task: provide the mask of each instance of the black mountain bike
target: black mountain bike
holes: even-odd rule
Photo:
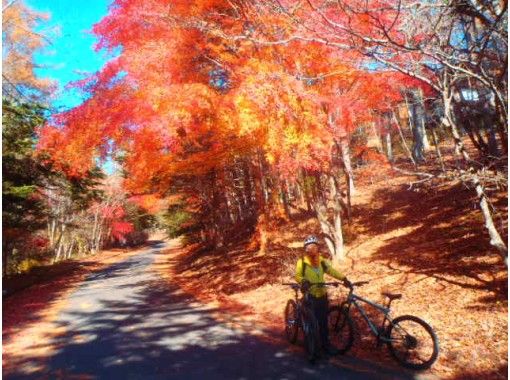
[[[285,328],[285,332],[287,339],[291,344],[295,344],[298,336],[299,330],[303,331],[304,344],[308,360],[313,363],[318,358],[322,344],[320,336],[318,322],[311,307],[309,290],[313,286],[338,286],[338,283],[325,283],[311,284],[307,290],[295,283],[284,283],[283,285],[291,286],[295,293],[294,299],[289,299],[286,305],[284,314]],[[298,296],[298,292],[301,288],[304,296],[300,299]]]
[[[403,295],[385,292],[381,293],[389,298],[387,305],[381,305],[354,294],[354,287],[365,285],[369,281],[361,281],[347,285],[349,292],[347,300],[339,306],[334,306],[329,309],[328,320],[330,332],[330,339],[336,348],[342,353],[347,352],[352,346],[354,342],[354,332],[355,326],[350,315],[351,305],[355,306],[367,323],[372,333],[377,339],[377,347],[380,347],[383,343],[388,345],[391,354],[399,363],[408,368],[415,369],[427,369],[435,362],[438,356],[439,348],[438,340],[433,328],[420,318],[410,315],[404,315],[393,319],[390,315],[390,307],[393,300],[400,299]],[[381,325],[377,327],[367,314],[361,303],[363,302],[371,306],[384,315]]]

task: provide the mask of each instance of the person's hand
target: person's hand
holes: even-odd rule
[[[311,283],[307,280],[303,280],[301,284],[301,288],[303,292],[308,292],[311,286]]]
[[[352,284],[347,278],[344,278],[343,281],[344,286],[349,287],[347,288],[352,288],[353,285]]]

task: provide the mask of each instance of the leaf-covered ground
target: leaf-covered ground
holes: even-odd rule
[[[473,192],[458,184],[423,183],[409,186],[409,182],[415,180],[385,169],[368,167],[366,172],[357,172],[358,191],[354,199],[353,221],[350,226],[345,226],[346,258],[339,268],[352,280],[370,280],[370,284],[359,289],[359,295],[383,303],[382,289],[403,293],[403,299],[393,302],[394,315],[414,314],[428,321],[437,332],[440,342],[440,357],[431,370],[425,372],[425,378],[468,379],[501,379],[507,377],[508,355],[507,324],[508,320],[507,271],[501,259],[489,245]],[[196,298],[219,306],[218,319],[244,328],[268,340],[282,340],[282,316],[285,303],[293,294],[280,283],[292,280],[295,263],[302,250],[290,248],[299,245],[305,235],[318,231],[315,218],[293,210],[293,221],[274,225],[270,233],[268,250],[264,255],[250,248],[248,240],[215,252],[201,250],[193,246],[172,249],[158,257],[156,265],[162,276]],[[140,251],[129,252],[107,251],[72,264],[70,270],[50,280],[15,294],[3,301],[3,373],[21,363],[24,357],[43,357],[51,354],[51,348],[43,343],[59,332],[51,322],[65,304],[66,296],[79,285],[87,274]],[[361,328],[353,349],[348,355],[335,360],[339,366],[362,366],[381,373],[385,367],[401,370],[385,349],[377,350],[373,339],[362,320],[357,320]],[[507,221],[506,193],[493,197],[500,214],[494,219],[501,225]],[[347,295],[343,288],[330,295],[333,303]],[[303,347],[291,348],[299,354]]]
[[[436,329],[440,344],[440,358],[426,374],[449,379],[506,379],[508,365],[507,312],[507,270],[501,259],[489,245],[473,192],[459,185],[426,184],[410,188],[408,177],[398,176],[388,169],[367,176],[354,199],[354,219],[352,225],[346,227],[346,258],[339,268],[352,280],[369,280],[370,284],[358,289],[360,295],[379,302],[385,302],[380,291],[387,290],[402,293],[403,298],[392,303],[393,315],[414,314],[424,319]],[[286,301],[293,293],[280,283],[292,279],[294,267],[300,251],[289,247],[298,242],[308,233],[317,231],[315,218],[296,214],[296,221],[275,226],[270,235],[269,249],[264,255],[249,249],[246,242],[214,252],[204,252],[189,246],[179,256],[169,251],[170,276],[172,281],[178,281],[183,288],[200,299],[222,305],[237,321],[278,334],[282,331],[282,313]],[[385,349],[375,350],[375,338],[369,335],[364,321],[358,318],[358,326],[362,327],[353,349],[346,358],[339,358],[339,365],[344,365],[353,357],[392,368],[395,364]],[[499,223],[506,220],[506,195],[502,194],[496,202],[501,213]],[[331,295],[332,303],[346,296],[345,289]]]

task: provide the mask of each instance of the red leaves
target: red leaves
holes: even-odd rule
[[[100,212],[105,219],[114,220],[123,218],[125,216],[125,212],[122,206],[105,206],[101,207]]]
[[[111,224],[111,231],[112,237],[113,237],[117,240],[122,240],[125,236],[134,231],[134,227],[132,223],[128,222],[120,221],[116,221]]]
[[[302,169],[321,170],[329,165],[333,141],[353,131],[358,126],[375,121],[374,111],[385,112],[401,100],[400,88],[411,84],[403,76],[392,72],[377,72],[370,70],[356,51],[340,51],[316,42],[294,41],[287,46],[261,47],[254,49],[251,43],[239,42],[235,47],[218,37],[219,30],[207,28],[224,28],[236,33],[258,33],[262,25],[250,28],[232,18],[216,16],[230,5],[218,0],[172,2],[171,8],[164,0],[116,0],[110,9],[110,14],[93,27],[99,38],[98,48],[112,49],[123,47],[119,57],[112,60],[97,74],[76,84],[90,93],[90,98],[74,109],[55,116],[52,123],[41,130],[39,149],[48,153],[57,166],[71,176],[80,176],[113,151],[120,152],[127,175],[125,185],[129,190],[146,193],[165,193],[176,176],[202,176],[210,171],[223,168],[235,157],[250,156],[260,150],[276,174],[291,178]],[[210,72],[221,69],[227,79],[229,91],[221,91],[210,85]],[[279,14],[264,13],[260,15],[280,26],[285,36],[285,24]],[[372,21],[363,13],[354,21],[361,28],[370,29]],[[333,22],[342,22],[341,16],[327,13]],[[197,27],[182,27],[177,20],[188,22]],[[290,56],[289,46],[299,54]],[[309,23],[319,25],[317,18]]]

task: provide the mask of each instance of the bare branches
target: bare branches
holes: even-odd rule
[[[19,1],[17,0],[13,0],[9,1],[2,9],[2,13],[3,12],[13,5],[16,1]]]

